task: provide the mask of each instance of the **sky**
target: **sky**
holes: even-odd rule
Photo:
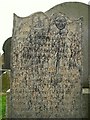
[[[28,16],[33,13],[40,11],[44,12],[48,10],[58,4],[65,2],[82,2],[88,4],[89,0],[0,0],[0,51],[1,55],[3,53],[2,48],[4,41],[8,39],[7,38],[11,37],[12,36],[13,22],[13,13],[14,13],[21,17],[25,17]]]

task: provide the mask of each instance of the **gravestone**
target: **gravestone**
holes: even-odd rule
[[[2,48],[4,53],[3,54],[3,60],[4,64],[2,65],[2,69],[10,69],[10,60],[11,46],[11,39],[13,38],[9,37],[4,43]]]
[[[83,28],[86,24],[86,20],[85,15],[82,11],[82,8],[88,9],[86,5],[79,3],[65,3],[57,6],[51,9],[45,13],[41,12],[38,12],[24,18],[17,17],[14,13],[14,22],[12,39],[11,44],[11,88],[11,113],[10,117],[15,118],[82,118],[87,117],[88,112],[88,108],[87,104],[88,100],[87,96],[82,96],[82,88],[84,72],[86,72],[86,76],[88,71],[86,62],[84,58],[84,54],[87,57],[87,54],[84,53],[87,52],[86,46],[88,41],[84,39],[85,35]],[[80,8],[76,9],[77,4]],[[71,6],[73,6],[72,8],[66,9]],[[64,11],[67,10],[67,12]],[[84,45],[85,42],[85,47]]]

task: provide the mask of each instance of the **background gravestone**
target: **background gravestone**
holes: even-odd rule
[[[84,102],[88,102],[87,95],[85,99],[82,94],[82,82],[84,74],[88,76],[88,66],[87,61],[88,57],[86,53],[88,52],[86,47],[87,47],[88,40],[85,41],[84,38],[87,32],[88,31],[83,31],[83,27],[87,27],[86,19],[85,15],[82,11],[84,8],[84,11],[87,10],[87,6],[83,4],[79,3],[65,3],[60,5],[53,8],[45,13],[40,12],[33,14],[30,16],[25,18],[21,18],[15,15],[14,14],[14,19],[13,34],[11,44],[11,73],[12,77],[11,86],[11,112],[12,112],[10,117],[17,118],[78,118],[87,117],[88,107]],[[76,9],[76,5],[78,5],[80,9]],[[84,56],[87,58],[85,60]]]
[[[3,60],[4,64],[2,65],[2,69],[10,69],[10,61],[11,47],[11,41],[12,37],[9,38],[4,42],[3,47],[4,48],[2,48],[4,53],[3,54]]]

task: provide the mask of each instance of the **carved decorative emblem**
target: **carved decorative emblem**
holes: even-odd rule
[[[64,29],[67,23],[67,22],[64,16],[59,16],[55,18],[55,23],[56,27],[60,30]]]

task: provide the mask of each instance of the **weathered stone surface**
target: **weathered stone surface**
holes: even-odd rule
[[[51,15],[49,11],[45,13],[39,12],[31,15],[31,16],[24,18],[20,18],[15,15],[14,16],[14,27],[11,46],[12,47],[11,60],[11,73],[12,77],[11,88],[11,100],[12,112],[11,117],[20,118],[79,118],[86,117],[87,115],[87,111],[84,111],[81,103],[83,100],[81,93],[81,82],[83,74],[83,70],[84,68],[83,63],[82,32],[83,21],[81,16],[74,18],[70,17],[64,13],[59,11],[53,12],[52,8],[51,10]],[[85,108],[87,108],[87,104],[84,104]]]

